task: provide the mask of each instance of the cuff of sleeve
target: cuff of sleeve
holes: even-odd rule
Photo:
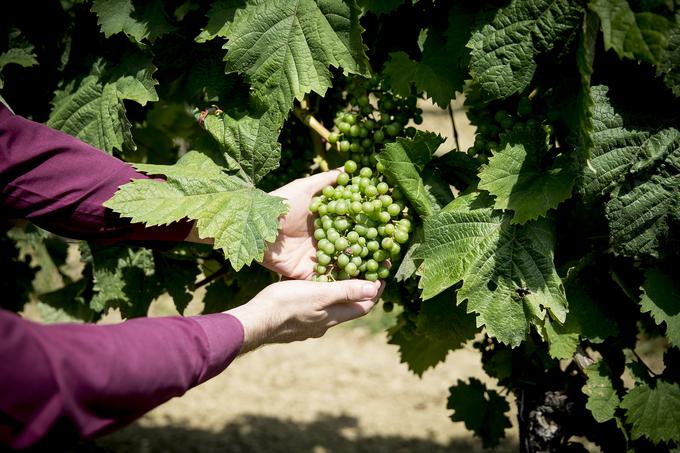
[[[199,383],[204,382],[220,373],[234,360],[241,350],[244,338],[244,331],[241,322],[235,317],[226,313],[216,313],[192,318],[194,322],[199,324],[206,336],[209,348],[208,355],[208,363],[199,379]]]

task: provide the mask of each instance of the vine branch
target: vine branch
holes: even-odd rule
[[[454,118],[454,112],[450,101],[448,105],[448,110],[450,117],[453,132],[453,136],[455,145],[457,151],[461,151],[458,138],[458,134],[456,128]]]
[[[327,144],[330,132],[322,123],[317,120],[311,112],[308,106],[308,100],[306,98],[301,101],[299,106],[294,107],[293,112],[296,117],[304,124],[310,128],[315,134],[312,138],[316,155],[315,161],[319,166],[322,171],[329,171],[329,166],[326,157],[324,143],[319,139],[323,139]]]
[[[228,274],[231,268],[228,264],[222,265],[222,267],[212,274],[197,282],[190,286],[189,289],[192,291],[194,291],[201,287],[202,287],[227,274]]]

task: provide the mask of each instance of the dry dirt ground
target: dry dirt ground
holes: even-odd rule
[[[399,363],[396,347],[387,344],[384,335],[371,333],[363,327],[331,329],[324,338],[285,345],[267,346],[239,358],[221,375],[152,411],[133,425],[96,442],[97,449],[119,452],[340,452],[421,452],[482,451],[481,443],[470,434],[461,423],[451,423],[446,405],[449,386],[458,380],[476,377],[489,382],[481,369],[478,354],[469,347],[450,354],[446,362],[426,373],[422,379],[409,372],[404,364]],[[507,439],[495,452],[517,451],[517,433],[514,427],[506,431]]]

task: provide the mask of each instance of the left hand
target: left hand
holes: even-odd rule
[[[289,211],[280,221],[280,229],[276,241],[266,250],[262,265],[271,270],[291,279],[308,279],[314,273],[316,249],[313,236],[314,230],[313,217],[308,208],[313,197],[328,185],[334,185],[341,170],[333,170],[308,177],[295,180],[269,194],[281,197],[287,200]]]

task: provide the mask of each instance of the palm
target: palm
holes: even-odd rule
[[[279,235],[276,240],[266,251],[263,262],[264,266],[286,277],[296,279],[308,279],[314,272],[316,250],[313,237],[313,218],[308,209],[311,199],[327,185],[334,184],[340,171],[335,170],[296,180],[270,193],[288,200],[289,211],[281,220]]]

